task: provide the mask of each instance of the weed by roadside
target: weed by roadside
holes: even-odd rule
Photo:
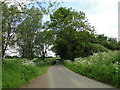
[[[44,74],[50,66],[51,65],[47,65],[38,67],[35,65],[34,66],[30,65],[25,65],[18,63],[17,63],[14,61],[8,61],[4,60],[2,66],[2,88],[18,88],[19,86],[24,84],[30,80],[31,78]]]
[[[108,52],[104,52],[100,53],[102,52],[92,55],[94,56],[91,56],[83,58],[75,58],[75,60],[73,62],[69,60],[66,60],[64,63],[65,66],[71,70],[77,73],[81,74],[90,78],[92,78],[99,81],[107,83],[119,88],[120,86],[119,77],[120,79],[119,74],[120,76],[120,70],[118,69],[120,64],[120,57],[118,55],[118,51],[112,51]]]

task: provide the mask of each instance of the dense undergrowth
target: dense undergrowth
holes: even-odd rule
[[[88,77],[99,81],[107,83],[115,87],[116,87],[120,88],[120,82],[119,80],[120,76],[119,78],[120,73],[119,66],[120,58],[118,54],[118,51],[111,51],[109,52],[101,52],[85,58],[75,58],[75,60],[73,62],[69,60],[66,60],[64,63],[65,66],[71,70],[75,72]]]
[[[2,67],[2,88],[17,88],[29,81],[34,77],[40,76],[41,75],[45,73],[51,65],[55,64],[55,60],[48,61],[50,60],[43,62],[44,61],[39,61],[39,60],[35,62],[25,59],[20,59],[21,58],[17,59],[9,59],[3,60]]]

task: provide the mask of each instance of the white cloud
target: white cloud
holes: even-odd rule
[[[92,7],[86,10],[85,11],[87,18],[88,16],[89,21],[91,24],[91,25],[95,26],[96,30],[98,34],[104,34],[110,37],[114,37],[118,38],[118,0],[93,0],[90,2],[92,3],[90,4],[94,6],[90,6]]]
[[[89,20],[90,23],[91,21],[91,25],[95,26],[97,32],[101,34],[103,33],[107,35],[108,36],[113,37],[117,37],[118,32],[116,31],[118,31],[117,27],[118,23],[117,25],[118,21],[117,13],[113,12],[113,13],[110,11],[103,13],[98,13],[94,14],[90,13],[92,14],[87,14],[87,16]]]
[[[63,8],[64,6],[64,5],[68,7],[73,7],[73,9],[77,10],[79,12],[81,9],[84,13],[85,11],[86,16],[91,24],[91,25],[95,26],[95,28],[99,35],[100,34],[104,34],[110,37],[114,37],[118,38],[118,1],[120,0],[63,0],[64,2]],[[66,5],[67,4],[69,5]]]

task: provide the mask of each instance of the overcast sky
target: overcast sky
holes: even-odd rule
[[[104,34],[108,36],[109,37],[113,37],[118,38],[118,4],[119,0],[61,0],[65,3],[60,4],[58,8],[61,7],[65,7],[69,8],[71,7],[79,12],[79,11],[83,11],[86,15],[86,16],[91,24],[91,25],[95,27],[96,32],[99,34]],[[50,16],[44,16],[44,20],[47,21],[45,20],[50,20],[49,17]]]

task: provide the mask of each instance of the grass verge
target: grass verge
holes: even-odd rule
[[[119,82],[120,74],[120,68],[119,70],[120,62],[120,56],[118,55],[118,51],[109,51],[111,52],[106,52],[94,54],[95,55],[83,58],[76,58],[73,62],[69,60],[66,60],[64,63],[65,66],[71,70],[75,72],[88,77],[99,81],[104,82],[118,88],[120,88],[120,80]]]
[[[2,66],[2,88],[18,88],[19,86],[24,84],[34,77],[35,77],[39,76],[43,74],[47,71],[50,66],[51,65],[39,66],[41,67],[34,66],[24,65],[9,61],[5,61],[4,59]]]

